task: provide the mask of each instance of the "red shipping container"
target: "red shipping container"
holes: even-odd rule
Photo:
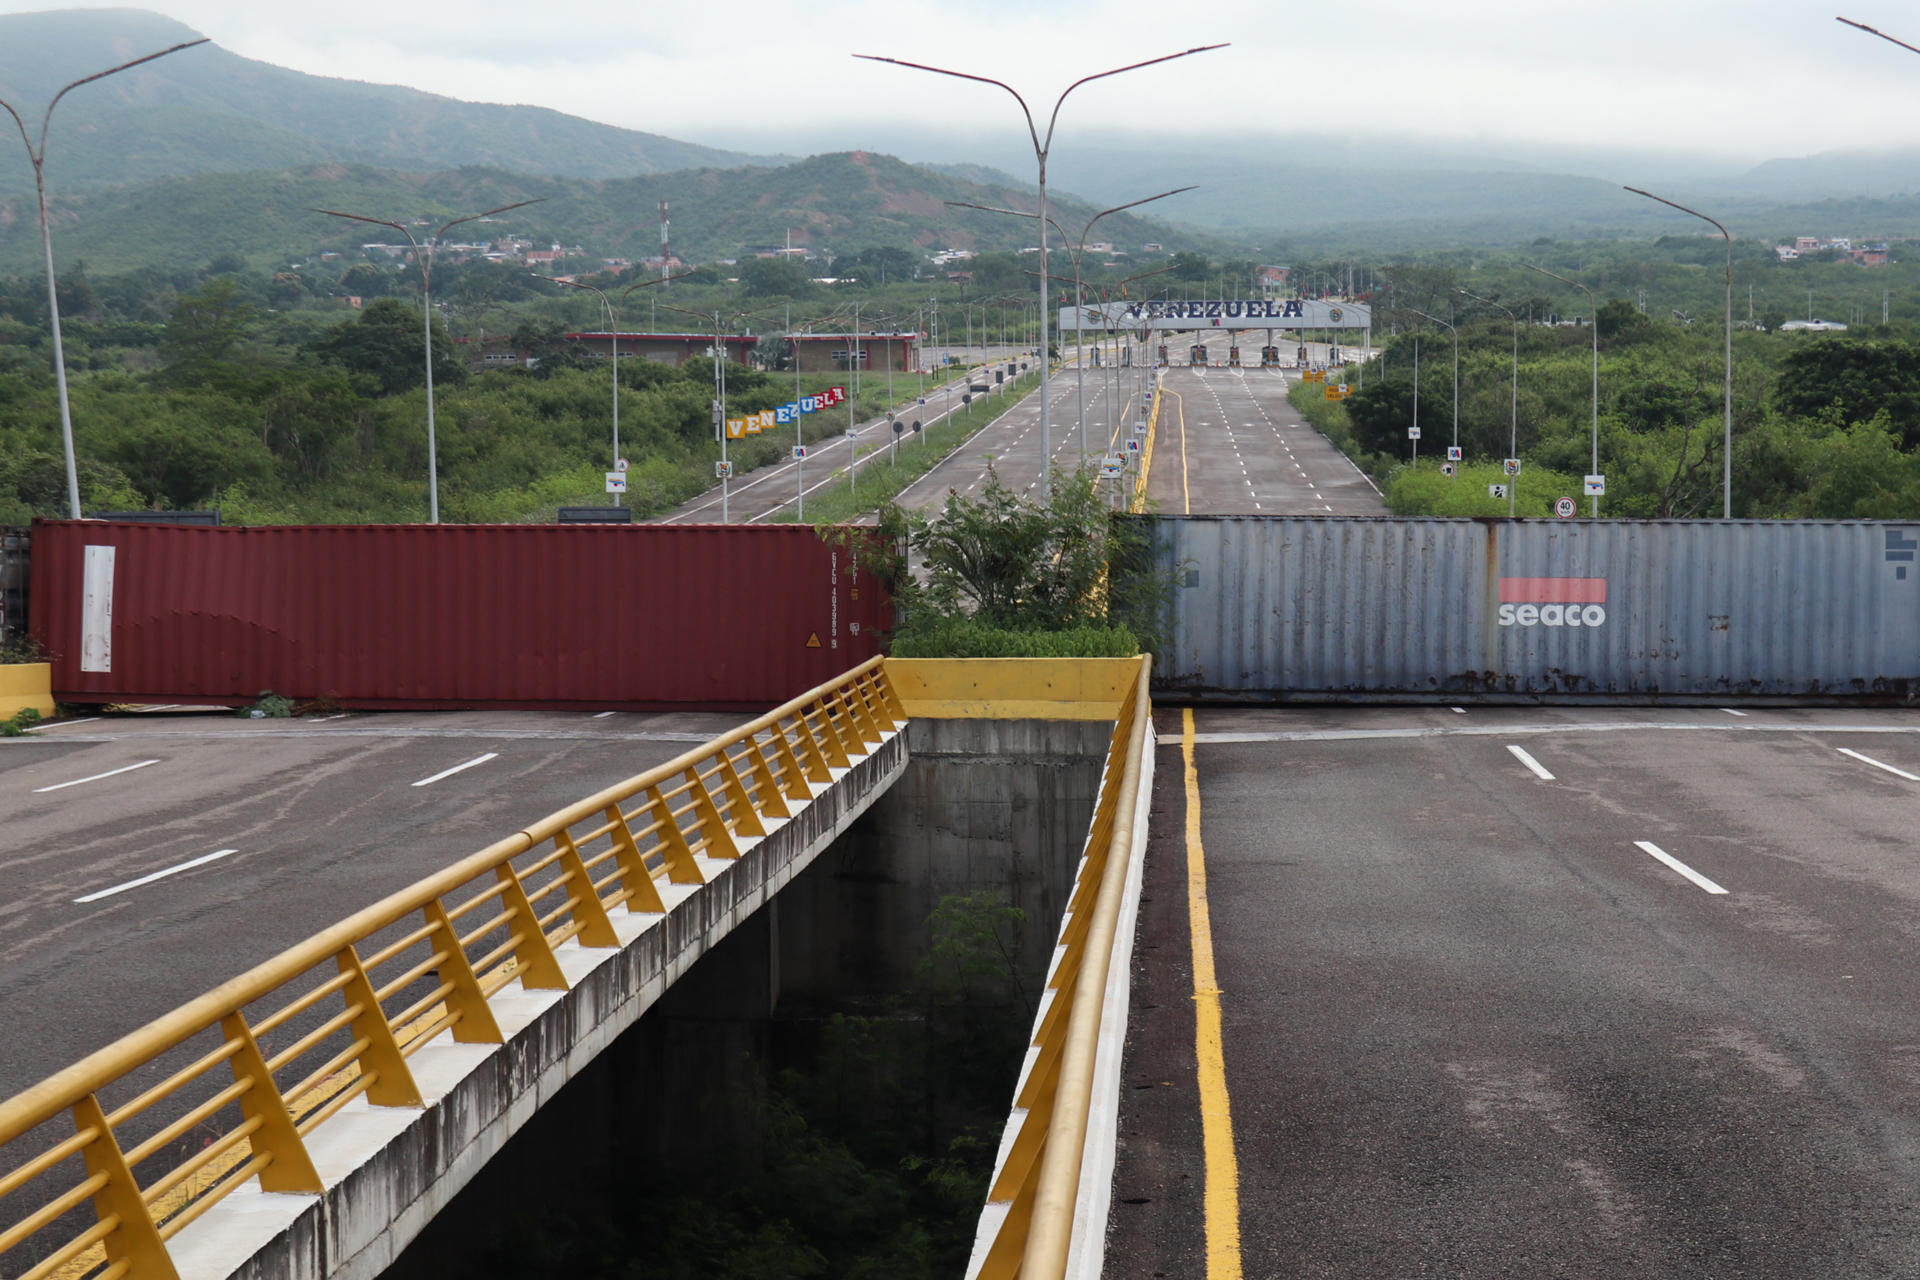
[[[361,708],[547,707],[752,709],[779,703],[877,654],[891,603],[872,576],[857,574],[847,551],[824,545],[809,526],[445,525],[213,528],[88,521],[36,521],[33,532],[32,631],[51,657],[55,698],[72,702],[251,702],[265,689],[298,700],[325,696]]]

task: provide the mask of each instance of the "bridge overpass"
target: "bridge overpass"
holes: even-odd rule
[[[311,1161],[318,1189],[264,1186],[271,1123],[238,1093],[225,1198],[167,1199],[191,1177],[141,1170],[132,1192],[112,1149],[138,1166],[159,1130],[107,1144],[108,1122],[173,1085],[176,1064],[220,1096],[249,1047],[234,1006],[260,1012],[246,985],[180,1019],[217,1027],[196,1060],[137,1069],[98,1113],[99,1062],[0,1110],[0,1139],[36,1115],[62,1160],[0,1165],[5,1193],[66,1168],[79,1228],[66,1238],[116,1274],[228,1274],[243,1239],[265,1240],[319,1273],[372,1274],[484,1153],[602,1036],[600,1015],[635,1016],[678,965],[670,938],[697,949],[752,901],[732,889],[808,833],[829,833],[898,767],[914,722],[980,714],[1110,724],[1107,767],[981,1228],[976,1275],[1381,1275],[1413,1274],[1903,1275],[1916,1263],[1913,1068],[1911,811],[1920,750],[1904,701],[1920,657],[1900,526],[1691,526],[1654,545],[1611,526],[1326,519],[1339,465],[1285,409],[1281,373],[1214,369],[1169,374],[1149,486],[1168,485],[1183,403],[1190,461],[1168,543],[1196,571],[1177,621],[1219,648],[1171,647],[1164,676],[1206,675],[1210,687],[1168,686],[1154,711],[1124,680],[975,674],[911,689],[905,664],[870,667],[756,725],[695,767],[739,859],[717,858],[681,760],[613,787],[663,910],[632,909],[640,878],[600,797],[510,820],[522,833],[471,865],[502,918],[472,939],[472,980],[502,1005],[498,1047],[454,1035],[457,963],[389,949],[410,931],[427,947],[438,924],[407,874],[387,908],[421,912],[382,946],[330,930],[304,952],[298,996],[333,1002],[336,1041],[299,1049],[348,1062],[277,1085],[290,1113],[345,1098]],[[1646,652],[1590,632],[1588,657],[1619,664],[1619,692],[1531,688],[1573,635],[1493,629],[1505,579],[1582,576],[1592,546],[1620,561],[1608,610],[1650,620],[1665,686],[1644,688]],[[1390,627],[1384,600],[1423,603],[1434,564],[1470,625]],[[1297,548],[1315,546],[1360,597],[1267,590],[1302,577]],[[378,1153],[422,1130],[451,1165],[437,1183]],[[1277,705],[1259,655],[1322,681],[1314,706]],[[592,776],[616,750],[670,751],[665,723],[644,723],[625,746],[566,747]],[[1453,644],[1500,663],[1520,684],[1454,683]],[[1756,569],[1815,584],[1796,595],[1715,595]],[[648,789],[664,793],[704,887],[685,877]],[[552,969],[511,923],[532,913],[556,934]],[[576,894],[572,856],[605,897],[606,932]],[[371,987],[405,1073],[366,1018]],[[419,1101],[374,1090],[412,1075]],[[530,884],[513,904],[501,856]],[[800,722],[825,759],[826,779],[810,766]],[[1730,660],[1762,687],[1723,684]],[[112,744],[77,741],[60,765]],[[214,1244],[226,1204],[241,1222]],[[1336,651],[1367,659],[1328,675]],[[1344,637],[1304,626],[1350,621]],[[764,835],[735,826],[751,808]]]

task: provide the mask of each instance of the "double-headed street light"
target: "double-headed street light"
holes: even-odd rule
[[[1725,284],[1725,341],[1723,407],[1724,419],[1723,459],[1723,519],[1731,519],[1731,375],[1732,367],[1731,348],[1732,314],[1731,237],[1726,227],[1715,219],[1671,200],[1628,185],[1625,190],[1659,202],[1707,222],[1715,227],[1724,238],[1726,255]]]
[[[1512,383],[1509,458],[1518,460],[1517,441],[1517,347],[1519,327],[1518,317],[1511,309],[1461,288],[1458,292],[1468,297],[1499,310],[1508,315],[1512,323],[1513,345]],[[1518,475],[1510,476],[1508,487],[1510,506],[1510,519],[1516,514]]]
[[[423,325],[425,352],[427,424],[430,482],[430,523],[439,524],[432,342],[430,281],[434,248],[441,237],[452,227],[544,201],[543,197],[518,202],[452,220],[439,227],[428,239],[424,250],[405,223],[356,214],[316,208],[311,211],[336,217],[396,229],[408,238],[421,273],[423,294]]]
[[[614,303],[604,291],[595,286],[572,280],[545,276],[536,276],[547,282],[580,289],[595,294],[601,301],[608,325],[610,344],[610,362],[612,366],[612,466],[618,471],[620,457],[618,375],[618,313]],[[636,290],[666,283],[693,273],[686,272],[645,279],[630,285],[618,294],[620,302]],[[614,506],[621,506],[620,494],[616,491]]]
[[[1196,189],[1192,184],[1099,211],[1088,220],[1077,242],[1069,239],[1064,229],[1049,216],[1045,221],[1060,233],[1063,243],[1072,245],[1069,252],[1074,271],[1074,288],[1077,400],[1080,452],[1083,462],[1087,454],[1086,421],[1084,395],[1084,360],[1082,263],[1088,237],[1094,225],[1108,215]],[[944,201],[950,206],[1012,216],[1039,219],[1041,214],[959,201]],[[1042,309],[1051,304],[1047,295],[1048,283],[1042,275]],[[1043,381],[1045,363],[1043,358]]]
[[[1590,474],[1596,476],[1600,475],[1597,450],[1598,418],[1598,345],[1597,298],[1589,288],[1578,282],[1529,263],[1524,265],[1533,270],[1577,289],[1587,295],[1592,309],[1592,457]],[[1591,514],[1595,519],[1598,515],[1598,493],[1591,496]]]
[[[1048,243],[1047,162],[1061,106],[1072,91],[1089,82],[1227,46],[1223,43],[1197,47],[1085,76],[1073,82],[1056,98],[1044,138],[1039,131],[1025,99],[1007,83],[993,78],[888,57],[855,54],[856,58],[895,65],[1001,87],[1015,98],[1026,120],[1037,163],[1038,187],[1039,253],[1042,305],[1040,310],[1039,341],[1042,465],[1043,481],[1052,464],[1049,386],[1049,350],[1046,305],[1050,291],[1048,276]]]
[[[1449,329],[1453,340],[1453,428],[1452,445],[1458,450],[1459,402],[1459,352],[1457,328],[1452,322],[1443,320],[1413,308],[1407,308],[1412,313]]]
[[[205,38],[184,42],[68,83],[55,94],[42,118],[37,147],[17,109],[0,99],[0,106],[11,116],[25,145],[35,178],[39,226],[41,234],[49,302],[51,331],[69,504],[69,517],[78,520],[82,515],[77,480],[77,467],[57,295],[57,287],[46,199],[44,173],[48,129],[52,113],[66,93],[78,87],[191,47],[210,42]]]

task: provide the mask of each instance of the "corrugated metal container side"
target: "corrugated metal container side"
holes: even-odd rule
[[[33,527],[32,631],[52,657],[56,697],[66,701],[250,701],[267,689],[298,699],[328,696],[357,707],[565,706],[754,708],[778,703],[874,655],[892,613],[887,593],[808,527],[619,525],[292,526],[237,529],[44,520]],[[96,587],[110,562],[110,593],[87,604],[89,564]]]
[[[1246,700],[1379,697],[1562,699],[1861,698],[1913,701],[1920,692],[1920,523],[1793,521],[1557,521],[1203,516],[1154,519],[1156,561],[1177,583],[1156,683],[1174,694]]]

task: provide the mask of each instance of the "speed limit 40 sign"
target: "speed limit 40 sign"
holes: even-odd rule
[[[1557,517],[1563,519],[1568,519],[1574,517],[1576,510],[1576,504],[1572,498],[1564,496],[1557,499],[1554,510]]]

